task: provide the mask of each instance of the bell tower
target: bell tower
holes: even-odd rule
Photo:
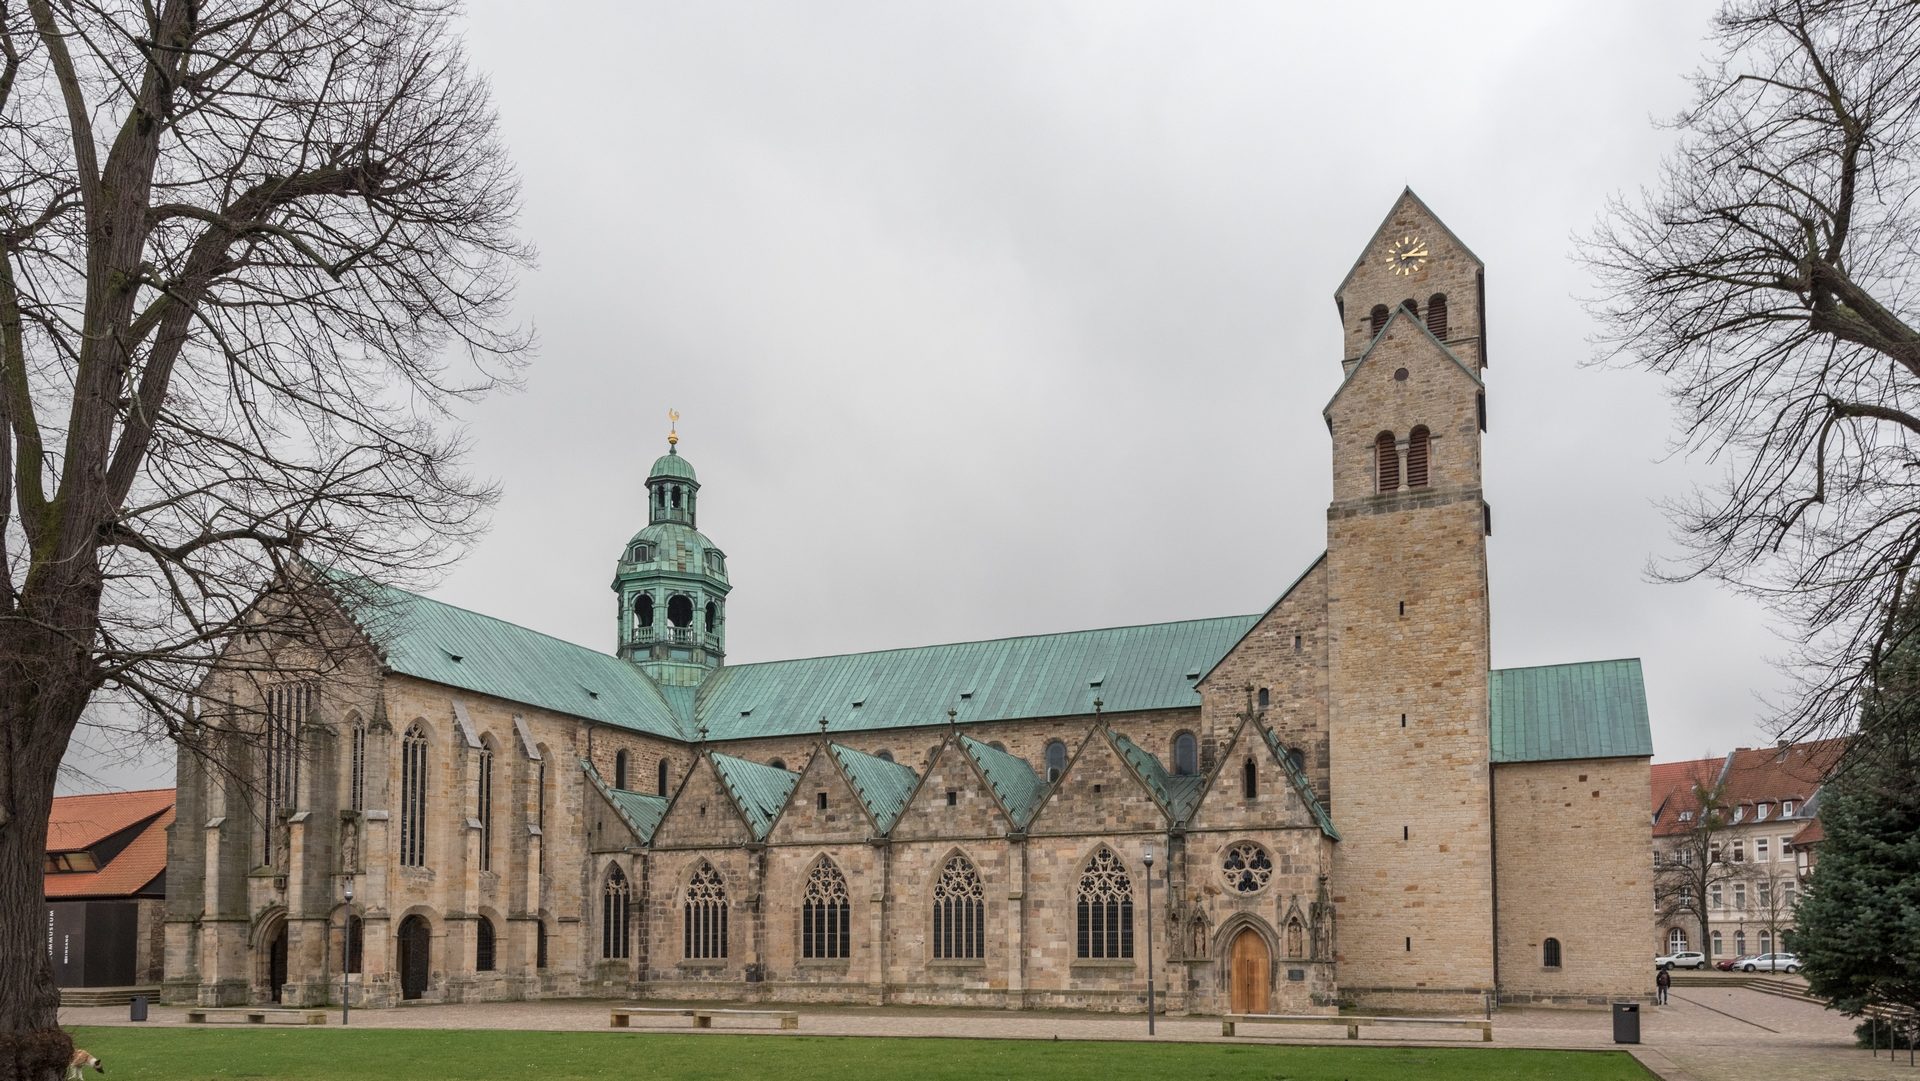
[[[1335,295],[1344,330],[1343,381],[1325,410],[1333,445],[1333,500],[1328,513],[1329,736],[1330,786],[1342,835],[1334,860],[1342,993],[1378,1006],[1474,1008],[1495,985],[1489,717],[1489,619],[1485,538],[1490,524],[1481,483],[1485,348],[1482,264],[1410,189],[1402,194]]]
[[[677,427],[668,435],[669,451],[654,461],[646,481],[649,524],[630,539],[619,557],[612,587],[617,597],[617,655],[636,664],[661,685],[695,686],[723,662],[725,650],[725,602],[730,589],[724,553],[696,528],[699,485],[694,468],[677,450]]]

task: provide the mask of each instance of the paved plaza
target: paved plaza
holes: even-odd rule
[[[1642,1043],[1631,1051],[1666,1081],[1920,1081],[1920,1069],[1852,1047],[1852,1021],[1803,1002],[1736,987],[1674,987],[1669,1007],[1642,1007]],[[805,1005],[780,1007],[801,1012],[799,1035],[1105,1040],[1148,1040],[1143,1016],[1052,1011],[1017,1012],[903,1007],[873,1008]],[[1364,1030],[1369,1045],[1411,1044],[1572,1049],[1613,1049],[1610,1015],[1603,1010],[1505,1009],[1496,1013],[1493,1043],[1481,1043],[1478,1032],[1416,1025]],[[608,1031],[608,1002],[570,1001],[413,1006],[353,1012],[353,1027],[391,1029],[500,1029]],[[1155,1040],[1257,1043],[1349,1044],[1331,1023],[1323,1040],[1312,1028],[1242,1029],[1262,1034],[1223,1039],[1218,1018],[1159,1018]],[[63,1025],[129,1025],[125,1007],[62,1009]],[[185,1024],[183,1008],[155,1007],[146,1025],[163,1027]],[[778,1030],[722,1020],[708,1035],[721,1038],[730,1031],[777,1034]],[[632,1030],[692,1032],[683,1019],[667,1018]],[[329,1026],[338,1026],[337,1010],[329,1015]]]

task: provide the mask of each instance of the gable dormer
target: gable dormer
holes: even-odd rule
[[[1394,312],[1403,310],[1422,323],[1475,373],[1486,365],[1483,264],[1409,187],[1398,198],[1335,293],[1344,331],[1344,371],[1350,373]]]

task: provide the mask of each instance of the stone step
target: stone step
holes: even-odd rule
[[[161,989],[159,985],[140,985],[138,986],[68,988],[60,988],[60,1005],[66,1007],[84,1007],[127,1006],[135,995],[145,995],[150,1004],[158,1004]]]

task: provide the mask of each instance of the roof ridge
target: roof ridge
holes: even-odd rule
[[[89,793],[75,793],[55,796],[55,800],[61,800],[148,795],[160,793],[177,793],[177,786],[169,786],[144,789],[126,790],[112,790]]]
[[[547,639],[588,653],[594,656],[618,662],[620,658],[587,645],[477,610],[454,604],[400,587],[374,582],[377,588],[405,595],[414,599],[457,611]],[[633,673],[645,679],[645,673],[636,667],[625,665]]]
[[[1065,636],[1154,627],[1172,626],[1189,623],[1222,622],[1240,619],[1259,619],[1259,613],[1251,614],[1205,617],[1115,625],[1066,631],[1043,632],[997,637],[926,643],[920,645],[813,655],[743,663],[724,666],[716,672],[787,663],[797,663],[837,658],[911,652],[919,650]]]
[[[1627,656],[1577,661],[1554,662],[1539,664],[1490,668],[1489,672],[1516,672],[1547,668],[1570,667],[1629,662],[1643,662],[1643,657]]]

